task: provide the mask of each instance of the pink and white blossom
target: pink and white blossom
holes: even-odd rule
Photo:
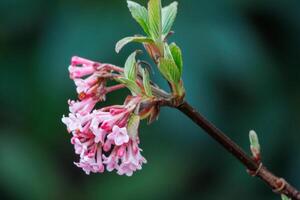
[[[95,106],[98,101],[97,99],[91,98],[87,98],[81,101],[76,101],[70,100],[68,101],[69,107],[70,112],[73,113],[77,113],[83,116],[91,112]]]
[[[135,140],[131,140],[130,142],[126,144],[126,151],[122,156],[120,159],[121,159],[121,163],[119,167],[117,172],[119,175],[123,175],[125,174],[128,176],[132,176],[133,172],[134,172],[137,170],[141,170],[142,168],[142,164],[147,163],[146,159],[141,155],[141,151],[142,151],[138,146],[138,142]]]
[[[70,113],[68,117],[66,117],[63,115],[62,121],[67,127],[68,132],[71,132],[77,130],[81,130],[82,128],[80,119],[79,121],[75,114],[71,113]]]
[[[79,79],[81,78],[74,79],[74,80],[76,86],[76,90],[78,94],[85,93],[87,94],[90,93],[92,87],[93,89],[93,86],[97,86],[95,85],[99,82],[99,78],[96,76],[91,76],[85,79]]]
[[[102,64],[92,61],[82,58],[75,56],[73,58],[72,56],[71,64],[69,67],[70,78],[73,79],[80,78],[94,73],[95,72],[96,72],[98,66],[99,66]]]
[[[89,66],[99,66],[100,64],[100,63],[86,59],[81,57],[75,56],[73,56],[71,60],[71,65],[74,66],[80,65]]]
[[[72,133],[71,143],[74,147],[75,152],[79,157],[79,161],[73,163],[83,170],[86,174],[95,173],[101,173],[105,170],[110,171],[116,170],[118,174],[130,176],[137,170],[142,169],[142,164],[146,163],[146,159],[141,154],[141,150],[138,146],[139,142],[138,131],[139,122],[140,118],[135,116],[134,112],[140,103],[142,98],[138,96],[128,97],[125,101],[124,105],[115,105],[106,107],[99,109],[95,109],[96,104],[100,101],[105,100],[106,93],[123,88],[122,84],[109,87],[105,87],[107,79],[113,70],[123,71],[113,65],[103,64],[75,56],[73,57],[69,68],[70,76],[74,81],[76,86],[76,90],[79,96],[79,100],[75,101],[71,100],[68,101],[70,114],[67,116],[62,116],[62,122],[66,125],[68,132]]]
[[[109,64],[103,64],[82,58],[75,56],[71,59],[71,64],[69,67],[70,78],[73,79],[76,86],[76,90],[79,96],[79,99],[82,100],[89,98],[97,99],[99,101],[104,101],[106,98],[106,94],[111,91],[106,87],[107,79],[113,76],[112,71],[119,68]],[[118,87],[115,89],[119,89]]]
[[[129,139],[129,138],[126,127],[120,128],[119,126],[115,125],[114,124],[112,131],[107,137],[107,139],[113,141],[113,142],[115,145],[120,146],[125,143],[128,143]]]
[[[106,157],[107,156],[103,155],[103,162],[106,166],[107,171],[112,172],[110,171],[117,170],[118,170],[119,166],[119,158],[117,154],[117,147],[115,147],[110,154],[110,155]]]
[[[79,155],[79,162],[75,162],[75,165],[83,169],[86,174],[95,173],[102,173],[106,165],[107,171],[111,171],[116,170],[118,174],[123,175],[131,176],[136,170],[140,170],[142,168],[142,164],[146,163],[146,159],[141,154],[141,150],[138,146],[139,141],[138,139],[137,132],[132,135],[128,136],[128,124],[120,128],[117,123],[125,121],[128,123],[129,117],[126,113],[126,109],[121,112],[121,110],[112,109],[112,111],[103,111],[97,110],[84,116],[77,114],[70,113],[68,117],[64,117],[63,121],[71,132],[73,136],[70,142],[74,145],[75,153]],[[103,123],[108,121],[112,124],[112,129],[101,129]]]
[[[85,115],[83,116],[77,113],[75,114],[70,112],[68,117],[63,116],[62,121],[67,127],[68,131],[68,132],[79,131],[84,132],[87,127],[87,123],[91,120],[93,116],[91,114]]]
[[[111,119],[112,117],[110,113],[108,112],[104,112],[96,110],[93,113],[93,120],[92,118],[90,129],[95,136],[95,142],[97,143],[101,142],[103,145],[105,137],[106,136],[108,132],[105,130],[101,128],[101,124],[102,124],[104,120]]]
[[[105,169],[105,168],[102,162],[102,152],[101,148],[97,148],[97,150],[94,156],[81,158],[79,163],[74,162],[75,165],[83,169],[88,176],[91,173],[89,172],[98,173],[103,173]]]

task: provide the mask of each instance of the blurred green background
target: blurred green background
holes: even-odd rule
[[[68,113],[67,99],[76,97],[74,84],[69,78],[67,69],[71,56],[76,55],[100,61],[122,65],[131,51],[142,46],[131,44],[118,55],[114,51],[114,44],[123,37],[143,32],[130,16],[125,0],[78,1],[0,0],[0,59],[1,65],[0,92],[0,199],[121,199],[125,200],[196,199],[210,200],[223,199],[279,199],[259,180],[248,176],[243,166],[226,152],[193,123],[177,110],[163,109],[159,120],[150,126],[143,124],[140,130],[141,144],[148,162],[143,169],[129,178],[110,173],[87,175],[72,163],[78,159],[70,142],[70,137],[61,121],[62,115]],[[285,177],[296,186],[300,188],[300,67],[300,1],[248,0],[204,0],[179,0],[179,12],[174,28],[176,33],[170,40],[181,46],[184,54],[184,82],[187,89],[187,100],[249,152],[248,147],[248,130],[255,129],[258,133],[262,144],[264,161],[271,170]],[[107,96],[109,103],[122,103],[124,92]],[[166,86],[156,73],[155,80]],[[166,0],[163,4],[171,3]]]

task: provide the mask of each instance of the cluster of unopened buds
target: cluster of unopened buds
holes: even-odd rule
[[[171,93],[168,93],[162,90],[154,83],[150,79],[149,67],[152,68],[148,62],[136,60],[136,56],[139,51],[134,51],[127,59],[123,68],[110,64],[105,64],[74,56],[69,67],[70,78],[74,81],[78,95],[78,101],[68,100],[70,114],[63,116],[62,121],[67,127],[68,132],[72,135],[71,142],[75,148],[75,153],[79,155],[79,161],[74,164],[83,169],[87,174],[94,173],[99,173],[116,170],[118,174],[130,176],[137,170],[141,169],[143,164],[147,162],[145,158],[141,155],[141,149],[139,146],[139,139],[138,128],[140,120],[147,119],[149,123],[153,122],[158,116],[160,107],[165,104],[167,105],[180,103],[183,99],[185,94],[181,78],[182,70],[182,58],[180,48],[174,43],[169,45],[166,39],[169,34],[177,12],[177,1],[164,8],[162,8],[160,0],[150,0],[148,6],[148,10],[137,3],[131,1],[127,1],[129,9],[133,17],[143,28],[147,36],[139,36],[127,37],[119,41],[116,46],[117,53],[127,44],[131,42],[141,42],[151,58],[157,66],[160,72],[170,85]],[[106,100],[106,94],[124,88],[130,89],[131,94],[125,98],[123,105],[115,105],[99,108],[98,103]],[[160,28],[151,27],[150,19],[154,17],[153,12],[162,15],[155,19]]]

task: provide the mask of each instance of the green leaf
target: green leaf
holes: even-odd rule
[[[135,2],[131,1],[128,0],[127,3],[129,9],[131,13],[133,18],[138,22],[143,29],[145,33],[149,36],[150,36],[148,25],[148,16],[147,9],[139,4]]]
[[[292,200],[283,194],[281,196],[282,200]]]
[[[145,91],[146,95],[150,97],[154,96],[152,94],[152,92],[151,87],[149,74],[148,70],[147,70],[143,68],[142,70],[143,80],[143,84]]]
[[[182,75],[183,69],[183,62],[181,49],[174,43],[170,44],[169,46],[173,59],[175,62],[178,68],[180,75]]]
[[[128,135],[131,137],[136,137],[138,134],[138,129],[140,121],[140,116],[135,114],[132,114],[129,119],[128,122],[127,127]]]
[[[148,10],[149,28],[149,32],[153,40],[157,41],[161,40],[162,30],[162,21],[161,0],[149,0],[148,6]]]
[[[172,59],[173,61],[173,57],[171,52],[170,49],[169,45],[166,43],[164,43],[164,52],[165,58]]]
[[[173,59],[165,58],[160,58],[158,67],[163,76],[170,82],[175,83],[179,83],[181,77],[178,69]]]
[[[165,37],[168,33],[169,33],[174,22],[177,14],[177,9],[178,3],[176,2],[174,2],[167,6],[162,9],[162,32]]]
[[[125,78],[126,78],[130,80],[134,81],[136,80],[137,72],[136,57],[135,59],[136,55],[136,51],[132,53],[127,59],[125,63],[124,72]]]
[[[165,42],[164,48],[165,58],[170,59],[174,61],[176,66],[177,66],[178,71],[180,76],[182,75],[182,58],[181,51],[178,46],[174,43],[173,43],[170,45],[169,45],[166,43]]]
[[[148,43],[150,43],[154,41],[150,39],[150,38],[142,36],[134,36],[130,37],[126,37],[117,42],[115,49],[115,50],[118,54],[122,48],[129,43],[134,42],[145,43],[143,42]]]
[[[123,77],[119,77],[121,78],[118,78],[115,80],[123,84],[134,94],[140,94],[141,92],[141,90],[138,85],[137,85],[135,81],[130,80]]]

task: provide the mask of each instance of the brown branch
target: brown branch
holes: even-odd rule
[[[220,144],[229,152],[243,164],[252,175],[258,177],[264,181],[268,186],[272,188],[273,192],[277,193],[284,194],[294,200],[300,200],[300,192],[286,181],[282,178],[277,177],[266,168],[262,163],[258,163],[254,160],[248,155],[234,142],[220,130],[210,122],[185,101],[184,103],[178,106],[173,106],[182,112],[192,120]],[[165,105],[170,106],[172,105],[166,103]]]

